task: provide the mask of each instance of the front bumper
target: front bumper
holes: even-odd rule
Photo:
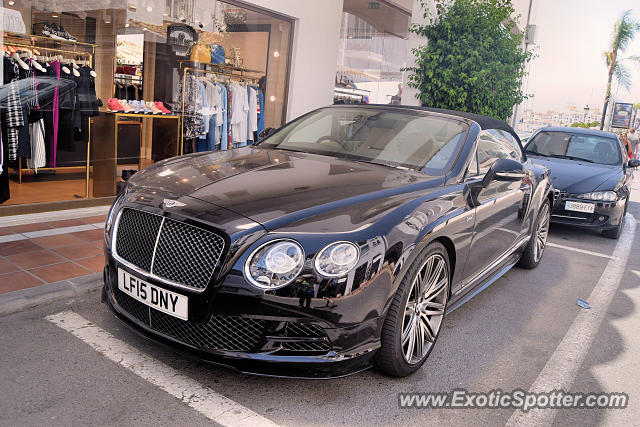
[[[602,230],[614,228],[618,226],[623,220],[625,200],[623,199],[612,202],[605,202],[579,199],[573,195],[562,193],[556,193],[554,200],[554,206],[552,212],[552,222],[570,225],[574,225]],[[565,201],[573,201],[591,203],[595,205],[594,213],[585,213],[565,210]]]
[[[335,378],[356,373],[371,367],[371,360],[379,346],[379,318],[374,318],[349,327],[333,327],[324,320],[310,321],[308,316],[293,317],[274,306],[262,303],[258,315],[255,308],[242,312],[238,307],[256,307],[256,301],[250,301],[249,297],[217,295],[211,311],[216,312],[203,321],[192,320],[184,321],[168,315],[147,306],[118,289],[116,268],[125,268],[107,254],[107,265],[104,271],[104,296],[107,303],[119,318],[143,336],[188,356],[234,369],[244,373],[284,377],[311,378]],[[199,296],[189,295],[190,300]]]

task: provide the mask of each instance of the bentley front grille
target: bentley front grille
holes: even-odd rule
[[[115,236],[115,255],[130,264],[162,280],[196,289],[204,289],[208,284],[224,251],[224,239],[216,234],[198,227],[137,209],[123,208],[119,216]]]

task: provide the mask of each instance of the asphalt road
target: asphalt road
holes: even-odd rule
[[[190,407],[183,402],[190,397],[171,394],[173,383],[162,375],[185,380],[223,396],[279,425],[421,425],[427,423],[463,425],[505,424],[515,412],[509,409],[399,409],[398,392],[446,392],[460,388],[476,391],[530,389],[568,334],[582,309],[576,305],[576,298],[587,299],[607,274],[605,270],[616,247],[616,241],[570,227],[552,226],[549,246],[540,266],[534,270],[514,269],[445,319],[440,338],[425,366],[413,376],[402,379],[389,378],[371,370],[341,379],[317,381],[281,379],[246,376],[186,359],[141,338],[113,316],[96,291],[80,298],[0,317],[0,425],[209,425],[213,423],[191,400]],[[640,414],[640,340],[636,331],[640,328],[640,242],[638,225],[623,275],[590,345],[585,347],[585,357],[563,363],[575,371],[566,391],[597,392],[627,392],[630,397],[628,408],[616,410],[575,409],[557,411],[551,420],[557,425],[639,424]],[[128,345],[127,349],[97,349],[45,318],[51,314],[71,311]],[[173,370],[169,373],[123,366],[133,352]],[[628,211],[640,220],[640,201],[636,195]]]

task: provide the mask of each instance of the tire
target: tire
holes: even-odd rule
[[[374,362],[377,369],[390,376],[403,377],[412,374],[420,368],[428,357],[439,335],[450,291],[450,263],[448,254],[444,246],[438,242],[433,242],[427,246],[413,263],[403,278],[391,304],[383,325],[381,336],[381,348],[377,351]]]
[[[549,226],[551,214],[550,202],[547,198],[540,208],[533,230],[531,237],[528,242],[522,255],[517,264],[518,267],[529,269],[535,268],[540,262],[544,253],[549,230]]]
[[[620,236],[623,228],[628,206],[628,200],[629,199],[625,200],[625,207],[619,224],[616,228],[606,229],[602,230],[602,233],[605,237],[613,239],[618,239]]]

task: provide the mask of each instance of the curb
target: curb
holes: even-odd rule
[[[77,297],[99,289],[103,284],[102,272],[76,278],[15,291],[4,294],[0,294],[0,316],[10,314],[59,300]]]

